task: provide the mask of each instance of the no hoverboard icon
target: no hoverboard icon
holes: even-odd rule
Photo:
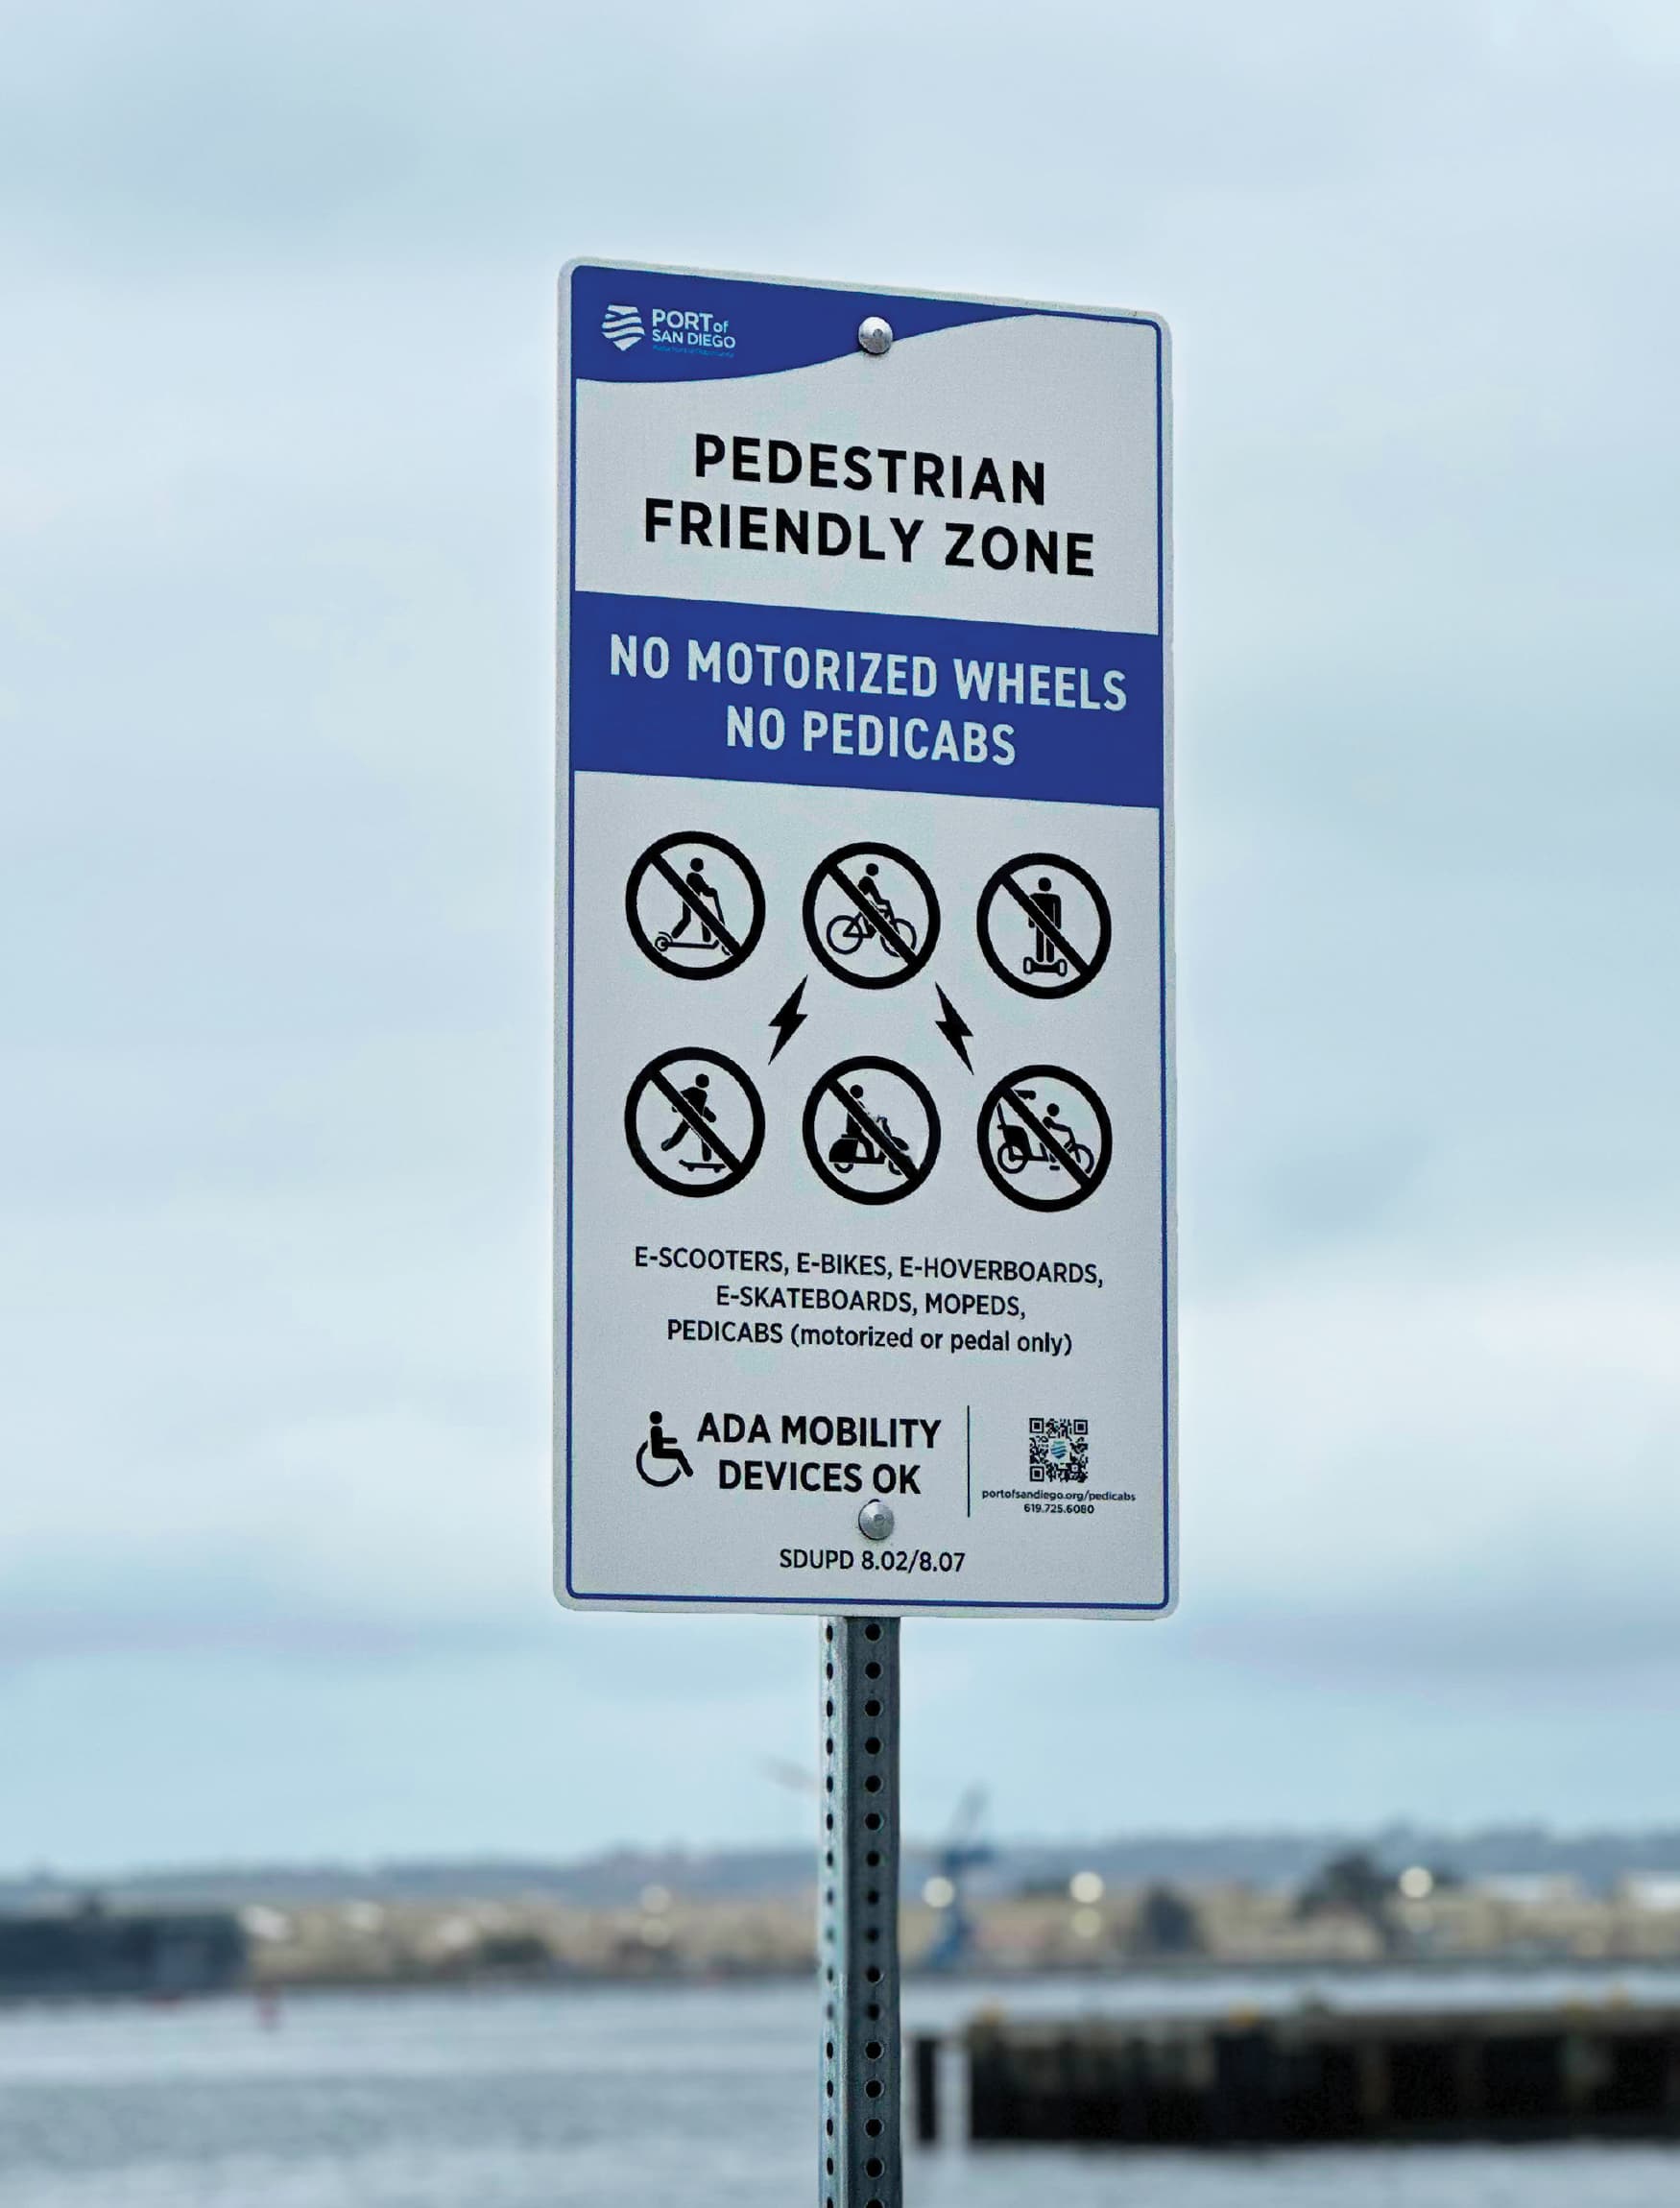
[[[1044,1000],[1072,996],[1095,978],[1108,957],[1114,930],[1108,902],[1092,874],[1071,860],[1055,852],[1032,852],[998,866],[983,889],[976,914],[979,945],[992,972],[1013,991]]]

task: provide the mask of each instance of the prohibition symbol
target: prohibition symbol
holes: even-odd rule
[[[764,1136],[764,1114],[759,1096],[747,1073],[726,1055],[693,1045],[669,1051],[651,1061],[636,1076],[626,1098],[624,1124],[630,1151],[642,1171],[660,1187],[684,1197],[711,1196],[740,1185],[757,1161]]]
[[[1095,880],[1084,868],[1054,852],[1028,852],[1000,866],[988,880],[977,906],[976,924],[981,949],[994,973],[1011,989],[1042,999],[1070,996],[1096,976],[1105,961],[1113,939],[1109,906]]]
[[[732,972],[750,957],[761,935],[765,915],[764,892],[756,871],[737,847],[715,834],[689,832],[665,836],[643,852],[628,876],[625,917],[642,953],[664,972],[684,978],[714,978]]]
[[[910,980],[925,967],[939,937],[940,913],[932,882],[922,867],[906,853],[888,844],[866,841],[845,846],[827,856],[809,878],[804,900],[804,925],[813,953],[830,973],[852,986],[865,989],[887,989]]]
[[[1032,1211],[1065,1211],[1086,1200],[1101,1183],[1112,1161],[1113,1138],[1109,1115],[1093,1089],[1078,1075],[1055,1066],[1034,1064],[1007,1075],[993,1088],[980,1110],[976,1131],[981,1161],[992,1183],[1013,1202]]]
[[[942,1134],[932,1093],[912,1070],[889,1059],[863,1054],[831,1067],[813,1087],[805,1104],[803,1125],[804,1147],[814,1170],[831,1190],[852,1202],[874,1206],[900,1201],[923,1184],[937,1159]]]

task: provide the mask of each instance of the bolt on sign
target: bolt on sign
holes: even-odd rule
[[[1155,316],[577,262],[561,285],[557,1585],[581,1607],[1163,1617],[1175,1602],[1167,336]]]

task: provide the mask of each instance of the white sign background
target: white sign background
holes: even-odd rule
[[[880,360],[853,351],[810,366],[691,381],[596,381],[598,332],[564,314],[563,452],[576,451],[576,485],[563,479],[562,582],[557,1591],[574,1606],[1164,1617],[1175,1602],[1168,888],[1169,808],[581,768],[568,756],[570,590],[622,598],[622,639],[664,630],[678,658],[719,604],[928,615],[926,650],[938,655],[944,620],[996,622],[995,657],[1030,663],[1036,626],[1089,630],[1094,669],[1110,636],[1161,633],[1164,352],[1150,318],[1026,312],[903,338]],[[789,496],[693,473],[699,432],[1044,458],[1048,494],[1034,525],[1093,531],[1099,580],[758,557],[643,540],[643,498]],[[685,1201],[641,1170],[626,1139],[625,1100],[652,1059],[689,1045],[725,1056],[755,1083],[766,1116],[762,1154],[739,1188]],[[735,972],[700,982],[662,972],[630,935],[625,884],[649,845],[669,834],[712,834],[741,848],[764,884],[763,939]],[[895,989],[852,989],[813,958],[801,920],[807,880],[831,851],[872,840],[906,851],[934,881],[943,927],[927,972]],[[933,1094],[943,1132],[926,1182],[898,1203],[851,1204],[814,1172],[801,1129],[808,1094],[828,1068],[865,1052],[906,1066]],[[996,867],[1038,851],[1062,854],[1096,878],[1113,916],[1113,946],[1099,974],[1076,994],[1048,1003],[1004,986],[980,954],[975,911]],[[1104,1100],[1114,1155],[1100,1187],[1068,1210],[1043,1213],[1009,1201],[983,1168],[978,1115],[994,1083],[1020,1066],[1066,1066]],[[802,490],[805,504],[928,516],[929,501]],[[885,1543],[863,1538],[858,1509],[879,1491],[895,1515]],[[621,657],[595,714],[651,683]],[[613,299],[657,291],[660,272],[613,269]],[[774,1017],[803,980],[802,1021],[778,1049]],[[1005,956],[1031,950],[1031,928],[1004,900]],[[941,1026],[942,992],[962,1017],[967,1066]],[[655,1417],[672,1457],[643,1455]],[[860,309],[893,316],[894,293],[875,293]],[[821,701],[828,710],[888,705],[850,696]],[[1050,1186],[1042,1164],[1019,1181]]]

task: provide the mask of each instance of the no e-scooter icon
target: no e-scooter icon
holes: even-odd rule
[[[996,1084],[981,1108],[976,1130],[980,1159],[991,1181],[1007,1198],[1025,1209],[1045,1212],[1068,1209],[1084,1201],[1100,1185],[1112,1161],[1113,1138],[1110,1116],[1091,1085],[1068,1069],[1047,1064],[1020,1068]]]
[[[695,831],[666,835],[643,852],[631,871],[626,887],[626,918],[641,952],[662,971],[682,978],[712,979],[735,972],[751,955],[762,933],[765,916],[765,895],[756,871],[736,845],[713,834]]]

